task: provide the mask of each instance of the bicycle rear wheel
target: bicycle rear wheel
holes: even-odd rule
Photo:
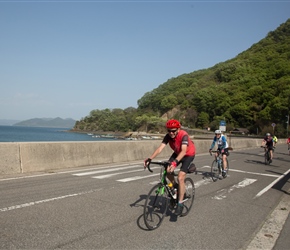
[[[195,188],[193,180],[191,178],[187,177],[186,179],[185,177],[185,192],[183,200],[183,204],[184,206],[183,211],[181,215],[182,216],[186,216],[188,214],[192,207],[195,195]]]
[[[212,163],[211,170],[211,175],[212,179],[214,182],[218,180],[221,173],[220,166],[219,168],[218,163],[215,159]]]
[[[164,185],[160,184],[157,184],[150,190],[147,197],[145,202],[143,215],[145,224],[148,229],[153,230],[159,227],[161,224],[164,218],[168,208],[168,202],[169,200],[167,191]]]

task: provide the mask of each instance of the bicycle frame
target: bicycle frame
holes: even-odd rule
[[[216,150],[218,151],[210,151],[213,152],[209,154],[213,155],[211,154],[213,153],[217,153],[216,159],[218,163],[218,167],[222,169],[220,170],[223,170],[223,158],[221,153],[219,152],[221,151]]]
[[[223,155],[219,152],[221,151],[217,150],[216,151],[212,151],[211,150],[210,155],[212,155],[212,153],[216,153],[215,158],[216,156],[216,160],[213,161],[211,167],[211,175],[212,179],[214,182],[218,180],[219,179],[221,179],[220,176],[222,174],[223,179],[224,177],[225,179],[228,174],[229,168],[229,163],[227,157],[226,160],[226,173],[225,175],[221,173],[224,171],[223,159]]]
[[[168,193],[172,199],[176,200],[173,196],[171,191],[167,184],[168,184],[166,179],[167,173],[167,168],[169,164],[169,162],[152,162],[152,164],[156,164],[160,165],[164,167],[164,169],[161,176],[160,181],[159,185],[160,184],[161,186],[156,190],[156,194],[160,194],[163,195],[166,189]],[[149,163],[148,169],[150,172],[154,172],[150,169],[150,165]],[[175,172],[174,175],[176,176]]]

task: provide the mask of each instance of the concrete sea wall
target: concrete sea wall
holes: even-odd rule
[[[150,140],[146,141],[135,141],[81,142],[34,142],[0,143],[0,175],[25,173],[34,172],[47,172],[55,170],[86,166],[91,166],[100,164],[119,163],[123,163],[133,161],[138,161],[142,162],[145,158],[150,156],[153,152],[160,144],[161,140]],[[259,146],[261,143],[261,139],[232,139],[229,144],[234,150],[237,149]],[[194,140],[196,147],[197,154],[206,153],[211,145],[211,140]],[[160,156],[166,158],[172,153],[171,149],[167,146]]]

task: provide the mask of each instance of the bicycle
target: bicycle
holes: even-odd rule
[[[219,150],[215,151],[211,151],[210,154],[211,156],[212,154],[213,153],[218,153],[216,160],[213,161],[211,167],[211,176],[213,181],[216,182],[218,178],[219,180],[223,170],[224,170],[223,166],[223,162],[222,155]],[[226,160],[227,164],[226,175],[223,176],[223,178],[226,178],[228,174],[229,168],[229,163],[227,157]]]
[[[161,161],[155,162],[151,161],[151,162],[147,167],[150,172],[154,172],[150,169],[150,164],[154,164],[160,165],[163,167],[161,171],[161,178],[159,183],[153,186],[149,192],[145,202],[143,216],[146,227],[150,230],[154,230],[160,226],[166,214],[170,203],[170,208],[173,209],[177,207],[179,195],[172,192],[172,190],[169,186],[173,184],[166,178],[167,172],[167,168],[170,163],[166,161]],[[195,188],[194,183],[192,179],[186,176],[185,181],[185,192],[183,202],[184,208],[182,214],[179,216],[186,216],[191,209],[193,204],[195,193]],[[178,186],[174,187],[178,190]],[[175,177],[178,175],[174,173]]]
[[[271,159],[270,152],[267,146],[262,146],[260,147],[264,148],[265,152],[264,157],[265,161],[265,165],[270,165],[271,161],[272,163]],[[274,146],[273,149],[275,148]]]

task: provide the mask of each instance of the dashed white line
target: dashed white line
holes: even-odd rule
[[[9,211],[26,207],[28,207],[39,204],[53,201],[58,200],[64,199],[66,198],[78,196],[91,193],[102,190],[102,188],[99,189],[91,190],[78,193],[70,194],[62,196],[56,197],[51,198],[37,201],[35,201],[27,203],[16,205],[8,207],[1,208],[0,211],[0,212],[4,212]]]

